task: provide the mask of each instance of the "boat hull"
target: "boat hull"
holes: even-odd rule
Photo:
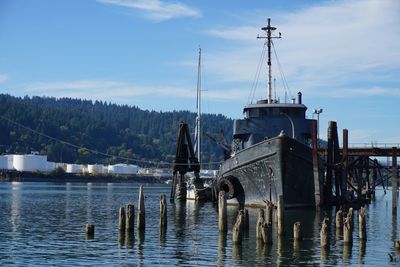
[[[315,206],[314,186],[312,157],[311,148],[285,135],[281,135],[264,141],[238,152],[229,159],[223,162],[220,167],[220,174],[218,183],[219,189],[225,191],[230,198],[236,198],[239,204],[250,206],[265,206],[266,202],[276,203],[280,195],[283,196],[285,208],[308,207]]]

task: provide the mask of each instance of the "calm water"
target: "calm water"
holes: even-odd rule
[[[228,235],[218,235],[217,209],[211,202],[199,205],[192,202],[172,205],[168,202],[168,226],[165,236],[159,234],[159,197],[162,193],[169,194],[169,186],[159,185],[145,185],[146,205],[146,230],[144,235],[139,235],[136,231],[133,239],[124,241],[118,238],[118,208],[130,202],[137,203],[139,185],[115,183],[102,184],[80,183],[12,183],[0,183],[0,265],[51,265],[58,266],[73,265],[108,266],[112,265],[133,266],[217,266],[264,266],[268,264],[285,266],[334,265],[352,265],[381,266],[390,265],[388,253],[392,253],[400,258],[400,254],[393,246],[393,241],[398,238],[399,223],[391,214],[391,192],[385,195],[379,190],[375,201],[367,207],[367,224],[368,240],[364,246],[358,239],[358,215],[355,211],[354,245],[350,246],[343,246],[341,235],[331,226],[331,245],[329,251],[321,251],[319,247],[319,235],[320,223],[324,215],[332,216],[334,211],[317,213],[310,211],[285,211],[286,233],[284,238],[274,238],[272,246],[258,245],[255,239],[255,226],[257,219],[257,210],[250,209],[250,229],[241,246],[231,244],[231,231],[237,210],[229,206],[228,213],[230,222]],[[292,239],[292,224],[297,220],[302,221],[304,241],[295,244]],[[87,222],[95,224],[95,236],[93,240],[86,240],[84,226]]]

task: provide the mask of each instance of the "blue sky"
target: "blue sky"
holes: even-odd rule
[[[282,35],[282,39],[273,41],[292,96],[303,91],[303,101],[308,107],[307,116],[312,117],[313,108],[323,108],[320,125],[323,137],[329,120],[336,120],[340,129],[348,128],[350,143],[400,143],[400,18],[400,0],[326,1],[241,1],[237,0],[215,1],[113,0],[0,0],[0,92],[18,96],[40,96],[69,97],[108,101],[157,111],[188,110],[195,111],[198,47],[203,48],[202,65],[203,112],[220,113],[232,118],[242,118],[242,107],[248,103],[263,44],[257,37],[269,17]],[[283,101],[285,94],[276,62],[273,57],[273,75],[276,79],[277,96]],[[266,79],[263,71],[254,99],[266,98]]]

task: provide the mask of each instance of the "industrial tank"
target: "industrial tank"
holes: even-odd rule
[[[138,172],[138,166],[134,165],[121,164],[118,164],[114,165],[109,165],[108,168],[108,173],[117,174],[137,174]]]
[[[8,169],[8,158],[5,156],[0,156],[0,170]]]
[[[31,155],[14,155],[13,158],[13,165],[16,170],[21,172],[28,171],[32,172],[37,171],[45,172],[47,169],[47,156],[38,155],[34,155],[30,154]]]
[[[56,168],[56,164],[55,162],[51,162],[47,161],[46,164],[46,172],[51,172],[55,170]]]
[[[83,166],[79,164],[67,164],[66,167],[66,172],[69,173],[81,173],[83,169]]]
[[[104,173],[104,166],[102,165],[95,164],[93,165],[88,165],[88,169],[87,167],[89,173],[92,174],[100,174]]]

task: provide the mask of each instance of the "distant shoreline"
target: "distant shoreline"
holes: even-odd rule
[[[90,182],[101,183],[110,182],[117,183],[122,182],[145,183],[159,183],[161,184],[165,182],[164,180],[158,177],[151,175],[110,175],[100,174],[96,175],[82,174],[76,174],[68,173],[54,174],[33,172],[2,171],[4,172],[0,172],[0,181],[3,182]]]

